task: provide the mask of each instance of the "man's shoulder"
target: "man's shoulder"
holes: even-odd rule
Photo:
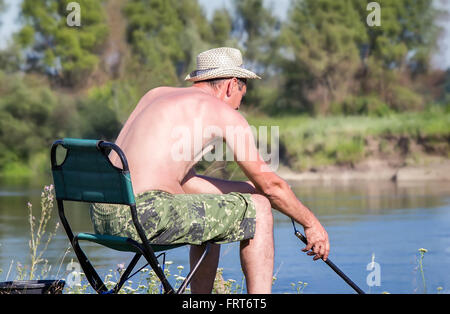
[[[152,98],[158,98],[159,100],[170,101],[176,101],[180,99],[187,100],[191,102],[204,102],[220,104],[225,105],[221,100],[211,95],[205,93],[197,89],[186,87],[159,86],[152,89],[147,92],[143,97]]]
[[[176,87],[164,86],[159,86],[151,89],[146,92],[143,97],[148,97],[157,94],[168,94],[170,90],[176,89]]]
[[[173,113],[174,110],[184,115],[188,115],[184,118],[201,118],[208,121],[204,122],[223,124],[219,122],[222,122],[233,125],[238,124],[242,125],[246,123],[245,118],[237,111],[233,109],[222,100],[214,96],[201,91],[195,88],[162,86],[149,90],[145,96],[148,103],[157,103],[161,104],[160,109],[164,111]],[[182,107],[188,107],[189,111],[185,111]],[[189,112],[192,114],[187,114]]]

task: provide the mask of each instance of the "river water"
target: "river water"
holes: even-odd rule
[[[335,183],[291,183],[296,194],[319,218],[329,234],[331,247],[330,259],[363,290],[369,293],[450,293],[450,184],[423,182],[400,184],[389,182],[355,182],[351,184]],[[273,293],[297,293],[300,287],[302,293],[353,293],[355,292],[322,261],[315,261],[300,251],[304,246],[294,235],[291,220],[274,210],[275,226],[274,232],[275,244],[275,279],[273,287]],[[13,182],[0,182],[0,281],[12,280],[18,277],[17,266],[29,264],[29,244],[30,236],[28,202],[33,203],[33,214],[39,217],[40,195],[45,183]],[[73,269],[69,267],[71,259],[77,260],[72,251],[66,254],[69,243],[65,234],[60,226],[43,257],[51,267],[44,277],[65,279]],[[118,265],[126,262],[131,255],[114,251],[88,243],[85,248],[93,263],[99,266],[102,276],[115,269]],[[239,260],[239,243],[222,245],[219,268],[223,268],[224,280],[233,279],[240,285],[243,277]],[[168,252],[167,260],[174,262],[169,268],[172,274],[186,275],[188,267],[188,247],[183,247]],[[77,208],[68,214],[76,232],[91,232],[89,214],[82,208]],[[56,208],[49,226],[53,228],[58,220]],[[423,268],[419,268],[420,248],[426,248],[422,262]],[[303,232],[301,225],[296,227]],[[183,265],[182,271],[176,268]]]

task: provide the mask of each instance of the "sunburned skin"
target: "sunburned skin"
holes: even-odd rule
[[[222,134],[226,134],[226,129],[234,126],[248,129],[247,123],[240,113],[232,109],[224,102],[196,87],[182,88],[160,87],[150,91],[141,99],[122,129],[116,141],[125,153],[128,159],[135,194],[139,194],[145,191],[157,189],[176,194],[186,192],[181,188],[181,183],[195,163],[199,161],[203,155],[212,149],[212,143],[220,139],[210,133],[201,131],[200,137],[196,135],[199,125],[205,128],[209,127],[222,130]],[[180,160],[173,155],[174,148],[180,145],[180,136],[186,134],[177,134],[173,132],[177,129],[187,133],[189,141],[185,144],[191,146],[182,153],[190,155]],[[119,167],[119,161],[114,152],[111,161]],[[197,139],[201,139],[201,145],[196,144]]]

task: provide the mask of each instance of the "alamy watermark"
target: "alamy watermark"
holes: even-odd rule
[[[270,142],[268,139],[269,128],[266,126],[260,126],[257,128],[253,126],[246,127],[240,126],[226,126],[225,128],[213,125],[203,126],[200,118],[194,119],[194,125],[190,127],[186,125],[177,126],[172,129],[171,138],[174,142],[171,148],[171,157],[173,161],[190,161],[197,162],[203,159],[210,162],[215,161],[257,161],[260,157],[265,163],[260,170],[264,172],[268,172],[277,170],[279,165],[279,126],[270,126]],[[226,150],[224,153],[224,138],[226,142]]]
[[[66,283],[69,288],[73,288],[72,287],[81,285],[81,267],[79,263],[73,261],[67,265],[66,270],[70,272],[67,277],[66,279]]]
[[[66,11],[71,13],[67,14],[66,22],[69,27],[80,27],[81,25],[81,8],[79,3],[77,2],[69,2],[66,7]]]
[[[373,253],[372,257],[372,261],[366,265],[366,270],[371,272],[366,276],[366,282],[369,287],[377,286],[381,286],[381,267],[379,263],[375,262],[375,256]]]
[[[368,26],[370,27],[377,26],[381,26],[381,7],[379,3],[377,2],[371,2],[367,4],[366,10],[372,12],[368,14],[366,21]]]
[[[69,27],[81,27],[81,5],[77,2],[69,2],[66,7],[66,11],[71,13],[67,14],[66,22]],[[366,19],[367,25],[371,27],[377,26],[381,26],[381,5],[377,2],[371,2],[367,4],[366,10],[371,11],[368,15]]]

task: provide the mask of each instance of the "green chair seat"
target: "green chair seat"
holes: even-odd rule
[[[93,242],[110,248],[115,250],[127,252],[133,252],[138,253],[140,252],[133,243],[138,244],[138,243],[126,237],[115,236],[109,235],[105,235],[86,233],[80,233],[76,236],[78,240],[80,240]],[[186,244],[170,245],[162,245],[152,244],[151,246],[154,252],[158,252],[172,249],[183,246]]]

